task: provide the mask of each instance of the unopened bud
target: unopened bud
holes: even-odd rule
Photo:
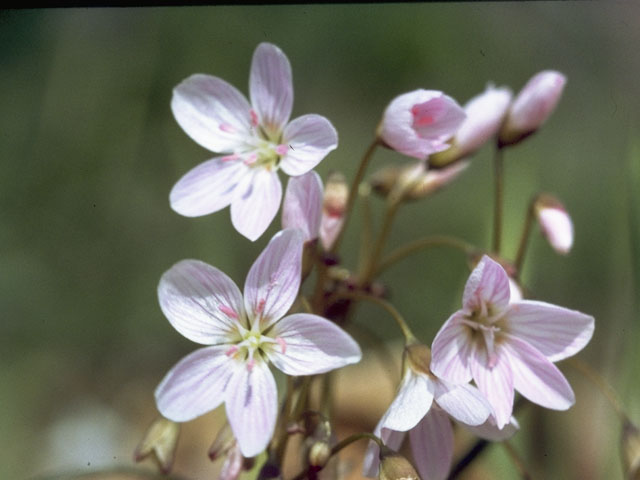
[[[324,467],[327,463],[331,456],[331,449],[329,445],[326,441],[318,441],[313,444],[309,450],[308,457],[308,461],[310,466],[320,469]]]
[[[496,135],[503,123],[512,98],[512,91],[505,87],[495,88],[490,85],[483,93],[473,98],[465,105],[464,109],[467,116],[453,138],[451,148],[435,154],[429,157],[429,163],[431,167],[441,168],[463,158],[470,156],[489,140]]]
[[[345,211],[349,195],[349,189],[345,177],[340,173],[335,172],[330,175],[328,179],[325,187],[320,228],[320,238],[322,245],[325,250],[329,250],[333,244],[342,228]]]
[[[429,347],[420,343],[414,343],[407,346],[405,350],[406,354],[407,364],[414,372],[433,376],[430,370],[431,356],[431,351]]]
[[[228,423],[225,423],[223,427],[218,432],[208,452],[209,457],[213,461],[222,456],[227,454],[236,444],[236,440]]]
[[[628,480],[640,480],[640,429],[632,423],[629,419],[625,419],[623,425],[621,439],[622,459],[623,457],[624,472]]]
[[[161,471],[166,474],[170,471],[174,460],[176,448],[180,430],[180,424],[167,419],[163,417],[158,417],[150,426],[142,440],[137,447],[134,454],[135,461],[139,462],[151,455]]]
[[[499,145],[510,145],[518,142],[536,131],[548,118],[555,108],[562,94],[567,78],[561,73],[554,71],[543,71],[531,78],[514,100],[508,112],[507,117],[499,135]]]
[[[572,247],[574,234],[572,221],[568,213],[560,201],[548,194],[541,194],[536,199],[534,205],[534,211],[542,232],[554,250],[560,254],[567,254]]]
[[[409,461],[404,457],[398,453],[393,451],[384,445],[380,450],[380,466],[378,479],[383,480],[420,480],[420,477]]]

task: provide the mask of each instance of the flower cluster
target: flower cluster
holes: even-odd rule
[[[242,292],[228,276],[216,268],[198,260],[181,260],[163,275],[158,286],[159,307],[174,328],[191,341],[204,345],[178,362],[163,379],[155,391],[157,407],[163,417],[139,449],[139,458],[160,451],[162,467],[169,468],[177,439],[177,422],[190,421],[224,404],[230,430],[221,432],[210,452],[211,459],[226,456],[220,479],[236,480],[251,458],[268,451],[261,467],[263,474],[281,476],[288,435],[305,435],[306,460],[297,478],[315,478],[342,446],[360,438],[371,439],[364,461],[363,475],[395,478],[446,479],[455,454],[452,420],[481,437],[496,442],[512,436],[519,428],[513,413],[515,391],[531,402],[549,409],[566,410],[576,401],[570,385],[554,363],[580,352],[593,337],[594,317],[541,301],[524,299],[519,279],[531,221],[537,220],[545,237],[558,253],[568,254],[573,242],[573,224],[564,206],[550,194],[540,194],[532,200],[518,257],[512,262],[500,256],[501,204],[497,194],[493,250],[476,247],[446,235],[423,239],[382,257],[393,215],[404,202],[422,200],[452,182],[469,166],[471,155],[491,141],[498,152],[519,143],[540,128],[556,106],[567,79],[552,70],[535,75],[514,99],[510,88],[490,86],[463,107],[442,91],[421,89],[400,95],[390,102],[350,188],[341,172],[333,172],[325,184],[313,168],[337,146],[337,132],[326,118],[310,113],[289,121],[293,103],[292,70],[286,55],[276,46],[262,42],[254,53],[249,82],[250,102],[226,81],[207,75],[192,75],[175,88],[171,105],[177,123],[197,143],[219,155],[187,172],[170,191],[171,208],[185,216],[207,215],[230,205],[232,224],[239,233],[253,242],[266,231],[280,208],[282,190],[278,171],[289,175],[282,210],[282,230],[275,234],[250,268]],[[399,325],[405,337],[402,378],[395,398],[372,431],[336,444],[333,420],[322,402],[332,397],[331,385],[321,374],[361,361],[362,352],[347,331],[357,301],[370,301],[384,307]],[[412,253],[432,245],[448,245],[463,251],[473,268],[464,289],[461,308],[444,321],[430,348],[416,338],[377,278],[383,269]],[[337,252],[357,195],[368,207],[371,191],[386,197],[387,212],[380,233],[374,238],[366,209],[359,267],[351,271]],[[386,166],[364,181],[365,168],[378,145],[413,158],[412,164]],[[271,365],[288,377],[302,377],[306,380],[288,381],[281,407]],[[414,465],[397,453],[408,432]],[[312,397],[312,384],[318,385],[320,406]],[[303,288],[309,278],[316,282],[312,289]]]

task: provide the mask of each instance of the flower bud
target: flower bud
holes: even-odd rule
[[[542,232],[554,250],[560,254],[567,254],[572,247],[574,234],[572,221],[568,213],[560,201],[548,194],[541,194],[536,198],[533,208]]]
[[[225,455],[233,448],[236,443],[235,438],[228,423],[225,422],[224,426],[219,430],[213,442],[208,451],[208,455],[213,462],[215,460],[221,456]]]
[[[163,417],[158,417],[153,422],[136,448],[134,455],[135,462],[139,462],[149,456],[153,457],[162,473],[168,473],[171,469],[174,460],[176,448],[180,430],[180,424],[169,420]]]
[[[349,194],[349,190],[344,176],[340,173],[334,172],[329,176],[325,187],[320,228],[320,238],[322,245],[325,250],[329,250],[335,241],[342,228],[344,221],[344,216]]]
[[[632,423],[629,419],[625,419],[623,425],[621,439],[622,454],[624,467],[624,472],[628,480],[640,480],[640,429]]]
[[[499,135],[499,145],[509,145],[514,144],[536,131],[547,119],[555,108],[562,94],[567,78],[561,73],[554,71],[542,71],[531,78],[512,103],[503,126]]]
[[[310,466],[320,469],[324,467],[327,463],[331,456],[331,448],[326,441],[318,441],[313,444],[309,450],[308,455],[308,461]]]
[[[418,473],[407,459],[398,453],[393,451],[384,445],[380,450],[380,459],[379,480],[420,480]]]
[[[430,166],[440,168],[474,153],[484,144],[497,134],[504,120],[512,98],[512,91],[505,87],[495,88],[490,85],[483,93],[471,99],[464,107],[466,118],[457,131],[453,139],[451,148],[430,156],[429,161]]]
[[[409,156],[424,160],[431,154],[448,148],[447,140],[453,136],[465,117],[464,112],[454,99],[439,91],[419,89],[396,97],[388,106],[385,111],[377,132],[379,138],[387,147]]]

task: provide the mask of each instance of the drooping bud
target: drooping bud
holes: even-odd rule
[[[208,451],[208,455],[212,461],[213,461],[222,456],[227,454],[236,443],[235,438],[228,423],[225,422],[224,426],[219,430],[213,442]]]
[[[415,343],[407,346],[405,350],[406,354],[407,366],[412,369],[415,373],[424,374],[429,376],[433,376],[430,369],[431,359],[431,351],[429,347],[420,343]]]
[[[625,418],[622,429],[621,442],[622,458],[623,460],[624,472],[628,480],[640,480],[640,429],[627,418]]]
[[[413,466],[411,464],[405,457],[385,446],[380,449],[380,459],[379,480],[420,480],[420,477]]]
[[[512,91],[506,87],[495,88],[489,85],[483,93],[471,99],[464,107],[466,118],[456,133],[451,143],[451,148],[435,154],[429,157],[429,163],[431,167],[440,168],[458,160],[469,156],[476,152],[479,148],[496,135],[503,123],[512,98]]]
[[[318,441],[313,444],[309,450],[308,457],[308,461],[310,466],[318,469],[322,469],[326,465],[328,461],[331,457],[331,448],[326,441]]]
[[[329,250],[335,241],[342,228],[344,221],[345,209],[348,201],[349,191],[345,177],[341,173],[335,172],[328,177],[325,188],[319,234],[322,245],[325,250]]]
[[[384,145],[406,155],[422,160],[426,159],[430,155],[448,148],[446,141],[453,136],[465,117],[464,112],[455,100],[440,91],[419,89],[396,97],[387,107],[377,131],[377,135]]]
[[[150,456],[154,459],[162,473],[166,474],[170,471],[174,461],[176,448],[180,430],[180,424],[167,419],[163,417],[158,417],[153,422],[136,448],[134,455],[135,462],[139,462]]]
[[[574,233],[571,218],[561,202],[556,198],[548,194],[541,194],[536,199],[533,207],[535,215],[543,233],[549,243],[556,252],[563,255],[569,252],[573,244]]]
[[[504,124],[499,135],[499,144],[503,146],[514,144],[536,131],[548,118],[555,108],[562,94],[567,78],[561,73],[554,71],[542,71],[531,78],[516,97],[511,105]]]

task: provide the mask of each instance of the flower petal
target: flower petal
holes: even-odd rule
[[[558,410],[566,410],[575,403],[575,396],[568,382],[560,370],[541,353],[526,342],[509,334],[508,341],[503,345],[512,369],[515,389],[532,402],[547,408]]]
[[[414,427],[427,413],[431,407],[435,389],[434,382],[425,375],[414,374],[410,369],[405,374],[397,392],[396,396],[381,421],[381,427],[398,431],[407,431]]]
[[[315,315],[301,313],[288,316],[279,321],[269,333],[270,337],[279,339],[279,345],[274,345],[274,349],[268,354],[269,360],[279,369],[289,375],[312,375],[322,373],[350,364],[359,362],[362,355],[360,348],[353,338],[335,324],[321,317]]]
[[[493,408],[498,428],[503,428],[508,423],[512,413],[513,408],[514,390],[514,380],[512,371],[509,360],[505,351],[504,344],[497,344],[495,350],[494,365],[490,368],[486,350],[480,348],[476,349],[476,357],[475,361],[471,363],[471,369],[473,374],[473,378],[478,388],[488,401]]]
[[[338,139],[337,132],[329,120],[322,116],[314,114],[308,114],[297,118],[288,124],[284,130],[282,143],[289,146],[286,155],[282,158],[280,166],[286,174],[296,176],[305,173],[313,168],[331,151],[337,147]]]
[[[200,164],[185,174],[174,186],[170,194],[170,203],[173,210],[182,215],[189,217],[193,217],[205,215],[221,210],[230,204],[237,194],[237,187],[248,172],[248,167],[241,162],[230,160],[226,157],[217,157]]]
[[[450,420],[445,412],[437,408],[432,408],[430,412],[420,421],[416,427],[409,432],[412,454],[418,472],[423,480],[445,480],[448,475],[451,465],[453,455],[454,441],[453,431]]]
[[[508,327],[511,334],[525,341],[545,356],[552,362],[558,361],[571,356],[582,350],[592,337],[594,330],[594,317],[576,311],[539,301],[524,300],[512,305],[507,316]]]
[[[262,361],[257,361],[250,370],[244,362],[235,362],[233,375],[230,379],[225,400],[226,411],[229,423],[244,457],[252,457],[262,452],[267,446],[272,437],[277,415],[277,391],[274,378],[266,363]]]
[[[470,381],[472,377],[470,366],[474,348],[471,338],[469,327],[461,322],[465,315],[463,311],[456,312],[446,321],[438,332],[432,344],[432,359],[430,368],[437,376],[454,383],[466,383]]]
[[[378,476],[380,460],[379,457],[380,450],[376,442],[370,441],[368,444],[363,461],[363,476],[368,477],[374,477]],[[404,439],[406,432],[400,432],[381,427],[384,416],[376,426],[373,433],[383,441],[384,445],[395,451],[398,451]]]
[[[222,79],[209,75],[197,74],[191,76],[174,88],[171,106],[174,116],[181,127],[191,138],[202,146],[214,152],[232,152],[246,146],[246,141],[252,137],[250,130],[251,126],[250,106],[245,97],[234,87]]]
[[[262,331],[285,315],[295,300],[299,290],[301,279],[301,263],[303,243],[302,233],[295,229],[287,229],[276,234],[251,267],[244,286],[244,297],[245,307],[252,322],[260,321]]]
[[[234,199],[231,205],[231,216],[232,222],[237,231],[252,241],[260,237],[269,226],[277,213],[282,196],[282,187],[276,172],[257,167],[251,174],[251,178],[241,188],[242,192]]]
[[[319,175],[314,171],[310,171],[303,175],[296,177],[291,177],[288,182],[283,204],[282,217],[282,225],[283,229],[290,228],[297,228],[303,232],[305,242],[318,238],[319,233],[323,202],[323,189],[322,182]]]
[[[519,425],[515,417],[512,416],[509,422],[502,429],[498,429],[495,419],[492,415],[481,425],[476,426],[464,425],[465,428],[475,435],[481,438],[492,441],[502,441],[507,439],[514,435],[519,429]]]
[[[212,266],[198,260],[183,260],[164,273],[158,287],[158,296],[161,309],[174,328],[188,339],[201,344],[212,344],[227,343],[231,334],[235,331],[238,318],[244,317],[242,296],[237,286],[227,275]]]
[[[477,388],[468,384],[453,385],[441,380],[436,383],[435,401],[438,405],[456,420],[468,425],[479,425],[485,422],[492,413],[492,409],[485,398]]]
[[[484,255],[481,260],[472,272],[465,286],[463,297],[463,306],[466,311],[482,311],[484,305],[492,310],[488,314],[496,315],[505,309],[509,302],[510,296],[509,277],[501,265],[486,255]]]
[[[267,43],[260,43],[256,49],[253,56],[250,74],[250,92],[251,102],[256,111],[261,125],[269,137],[278,135],[290,117],[293,101],[293,92],[291,66],[286,56],[277,46]]]
[[[229,345],[219,345],[199,349],[180,360],[167,374],[156,389],[155,396],[158,409],[163,416],[173,421],[184,422],[191,420],[214,409],[225,400],[225,388],[233,372],[229,358],[224,354]]]

